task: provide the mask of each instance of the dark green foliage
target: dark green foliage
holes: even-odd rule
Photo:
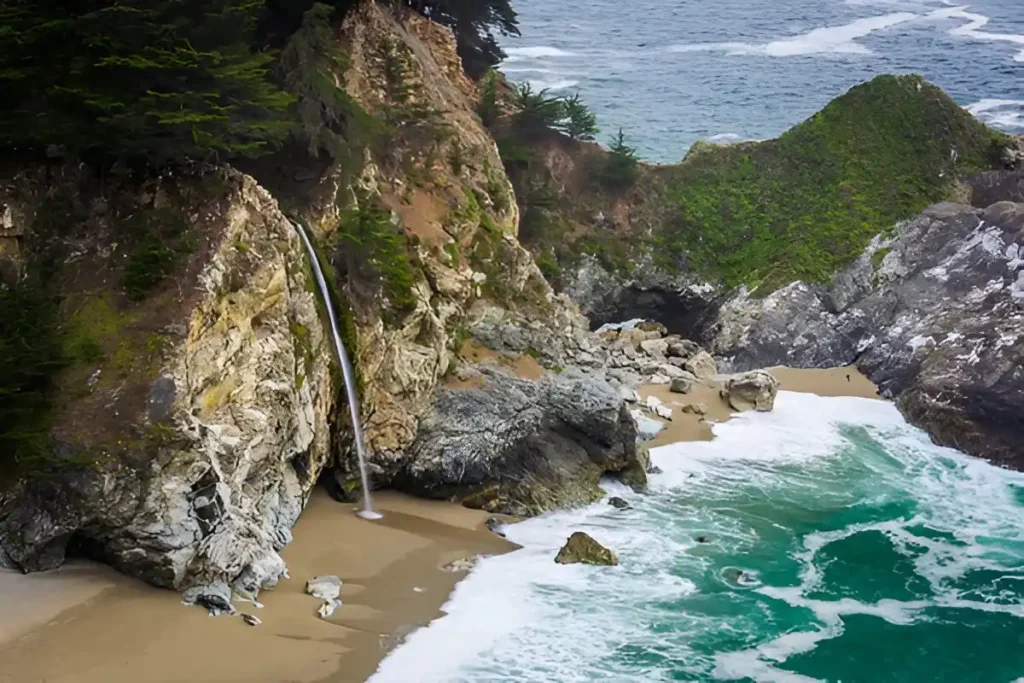
[[[498,104],[497,93],[497,72],[492,69],[488,71],[482,79],[480,88],[481,98],[477,111],[483,124],[488,127],[492,126],[499,118],[501,114]]]
[[[92,157],[108,160],[123,159],[151,164],[261,154],[284,140],[291,125],[286,116],[291,99],[267,78],[274,55],[250,49],[253,29],[263,1],[251,0],[86,0],[75,2],[4,0],[0,5],[0,74],[4,95],[0,100],[0,147]]]
[[[513,117],[513,121],[516,127],[524,131],[536,131],[553,128],[559,125],[564,117],[564,102],[560,97],[549,96],[549,91],[545,89],[538,92],[534,92],[529,82],[518,85],[516,91],[515,105],[516,112]]]
[[[599,131],[596,117],[586,104],[582,101],[578,93],[563,100],[563,120],[557,124],[557,128],[574,140],[592,141]]]
[[[1001,145],[993,143],[993,134],[937,88],[914,76],[881,76],[848,92],[816,115],[772,141],[718,147],[706,145],[692,151],[680,166],[668,168],[660,175],[661,192],[654,202],[675,207],[656,234],[654,255],[665,268],[677,267],[681,262],[728,285],[761,284],[763,294],[799,278],[811,282],[825,282],[835,270],[860,254],[874,235],[945,197],[957,177],[995,165]]]
[[[390,212],[381,206],[377,199],[364,193],[357,193],[354,202],[342,213],[337,234],[337,245],[349,276],[361,284],[368,284],[378,290],[387,300],[386,318],[393,322],[415,307],[416,302],[413,290],[415,271],[407,249],[405,236],[401,228],[392,222]]]
[[[628,145],[621,127],[610,143],[608,153],[602,168],[598,169],[597,175],[600,182],[607,187],[613,189],[623,189],[631,186],[636,182],[638,171],[638,162],[634,148]]]
[[[128,297],[135,301],[141,300],[168,277],[172,274],[180,262],[183,255],[193,250],[194,246],[188,238],[184,216],[168,210],[152,210],[141,212],[129,219],[124,227],[129,239],[135,243],[125,265],[122,277],[122,284]]]
[[[431,6],[430,18],[452,28],[456,36],[458,53],[469,77],[479,78],[504,59],[505,55],[498,43],[494,33],[502,35],[519,35],[517,17],[508,0],[434,0],[426,3],[413,3]]]
[[[370,141],[376,132],[376,123],[348,94],[341,86],[339,79],[348,67],[346,57],[340,49],[335,30],[334,9],[326,4],[316,3],[303,15],[300,27],[289,39],[281,55],[277,70],[285,90],[295,98],[294,111],[296,122],[293,134],[313,157],[325,151],[336,161],[347,158],[351,151]]]
[[[0,288],[0,476],[18,474],[43,468],[52,457],[48,434],[55,374],[65,365],[57,325],[57,301],[34,283],[22,283],[12,288]]]

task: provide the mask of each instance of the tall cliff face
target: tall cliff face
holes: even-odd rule
[[[168,177],[95,198],[84,179],[71,173],[55,181],[25,174],[5,183],[3,202],[20,216],[35,217],[20,229],[31,270],[50,257],[57,261],[50,285],[62,301],[59,328],[68,365],[60,375],[51,418],[55,453],[46,470],[22,480],[1,496],[0,537],[7,557],[24,570],[48,569],[62,563],[69,545],[156,584],[181,590],[210,585],[223,595],[229,580],[264,586],[274,584],[284,567],[276,551],[283,547],[323,464],[331,457],[328,436],[335,390],[316,300],[304,269],[301,243],[271,196],[250,178],[229,170],[196,177]],[[152,277],[157,256],[166,265],[159,280],[142,282],[142,272]],[[50,215],[63,223],[59,231],[45,222]]]
[[[600,366],[600,344],[573,303],[554,294],[518,237],[519,209],[494,142],[475,114],[476,86],[463,76],[451,33],[415,14],[396,15],[369,1],[351,10],[336,36],[347,68],[334,75],[366,125],[366,139],[333,162],[284,154],[246,166],[252,176],[229,168],[159,178],[103,180],[71,167],[11,175],[2,185],[0,246],[12,283],[43,288],[61,302],[55,329],[63,347],[48,423],[51,448],[38,470],[7,484],[0,495],[0,557],[27,571],[57,566],[69,552],[100,558],[134,575],[220,609],[229,608],[232,591],[247,593],[274,585],[286,569],[279,553],[321,472],[336,498],[355,498],[356,462],[318,294],[290,217],[309,224],[356,362],[373,483],[437,497],[472,498],[490,509],[531,513],[593,499],[602,474],[622,471],[636,484],[644,480],[644,458],[621,393],[602,378],[560,372],[569,365]],[[508,416],[502,388],[513,390],[528,404],[530,419],[499,431]],[[460,353],[466,344],[499,362],[474,368]],[[475,433],[448,433],[448,421],[470,419]],[[516,364],[529,361],[530,377],[514,378]]]

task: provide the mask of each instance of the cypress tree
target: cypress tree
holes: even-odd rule
[[[0,104],[0,146],[31,151],[61,150],[70,154],[107,160],[124,159],[152,164],[257,155],[282,142],[291,128],[286,116],[292,98],[267,77],[274,55],[251,49],[251,39],[263,0],[84,0],[75,4],[53,0],[0,0],[0,79],[6,93]]]
[[[480,78],[506,57],[494,34],[520,36],[516,12],[512,9],[509,0],[437,0],[426,4],[430,6],[430,18],[452,28],[456,36],[458,52],[468,75],[476,80]]]

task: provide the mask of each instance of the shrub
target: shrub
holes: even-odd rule
[[[563,100],[563,120],[558,123],[558,129],[570,136],[573,140],[592,141],[599,131],[596,117],[586,104],[581,100],[579,94]]]
[[[620,128],[616,136],[612,139],[605,162],[599,173],[599,179],[602,184],[613,189],[623,189],[631,186],[636,182],[638,171],[638,162],[634,148],[628,145],[622,129]]]

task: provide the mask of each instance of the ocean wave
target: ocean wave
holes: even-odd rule
[[[630,682],[673,680],[749,679],[760,682],[810,683],[818,679],[784,669],[779,664],[844,635],[848,615],[868,615],[901,628],[926,628],[934,610],[981,611],[1024,619],[1024,602],[1006,583],[1024,580],[1022,510],[1012,488],[1024,485],[1024,476],[932,444],[925,433],[907,424],[893,404],[883,401],[779,392],[772,413],[743,413],[713,427],[714,441],[673,444],[651,450],[651,458],[663,473],[651,475],[648,494],[640,495],[613,481],[604,484],[609,494],[627,497],[633,509],[618,511],[605,503],[547,514],[503,528],[522,550],[481,560],[442,609],[448,615],[415,632],[384,661],[371,683],[407,682],[412,671],[422,683],[569,683],[602,680]],[[833,574],[850,542],[863,533],[885,535],[895,557],[905,557],[920,585],[880,595],[870,586],[847,585]],[[620,555],[619,567],[557,566],[552,560],[568,534],[582,529]],[[780,603],[808,612],[802,623],[781,620]],[[1001,578],[986,583],[968,580],[979,572],[993,572]],[[860,508],[864,513],[835,529],[834,521]],[[733,575],[740,569],[759,581],[745,584]]]
[[[505,48],[505,53],[510,57],[533,59],[543,58],[571,57],[576,55],[575,53],[558,48],[549,46],[534,46],[518,48],[513,47]]]
[[[1001,128],[1013,131],[1013,130],[1024,129],[1024,100],[994,99],[984,99],[965,107],[967,111],[983,122]]]
[[[979,30],[990,23],[990,18],[980,14],[967,12],[968,6],[946,8],[933,11],[927,17],[934,19],[964,19],[967,23],[948,31],[949,35],[962,36],[981,41],[1006,42],[1020,46],[1020,51],[1013,59],[1018,62],[1024,62],[1024,35],[1018,34],[991,33]]]
[[[545,90],[550,91],[555,91],[564,90],[578,85],[578,81],[569,79],[554,80],[550,81],[539,79],[530,79],[529,82],[533,89],[539,91]]]
[[[843,54],[866,55],[872,54],[871,50],[855,41],[872,33],[917,19],[919,14],[907,12],[896,12],[874,17],[863,18],[843,25],[815,29],[806,33],[761,44],[734,42],[686,44],[669,46],[668,52],[722,51],[732,55],[763,55],[777,57],[802,56],[820,54]]]

